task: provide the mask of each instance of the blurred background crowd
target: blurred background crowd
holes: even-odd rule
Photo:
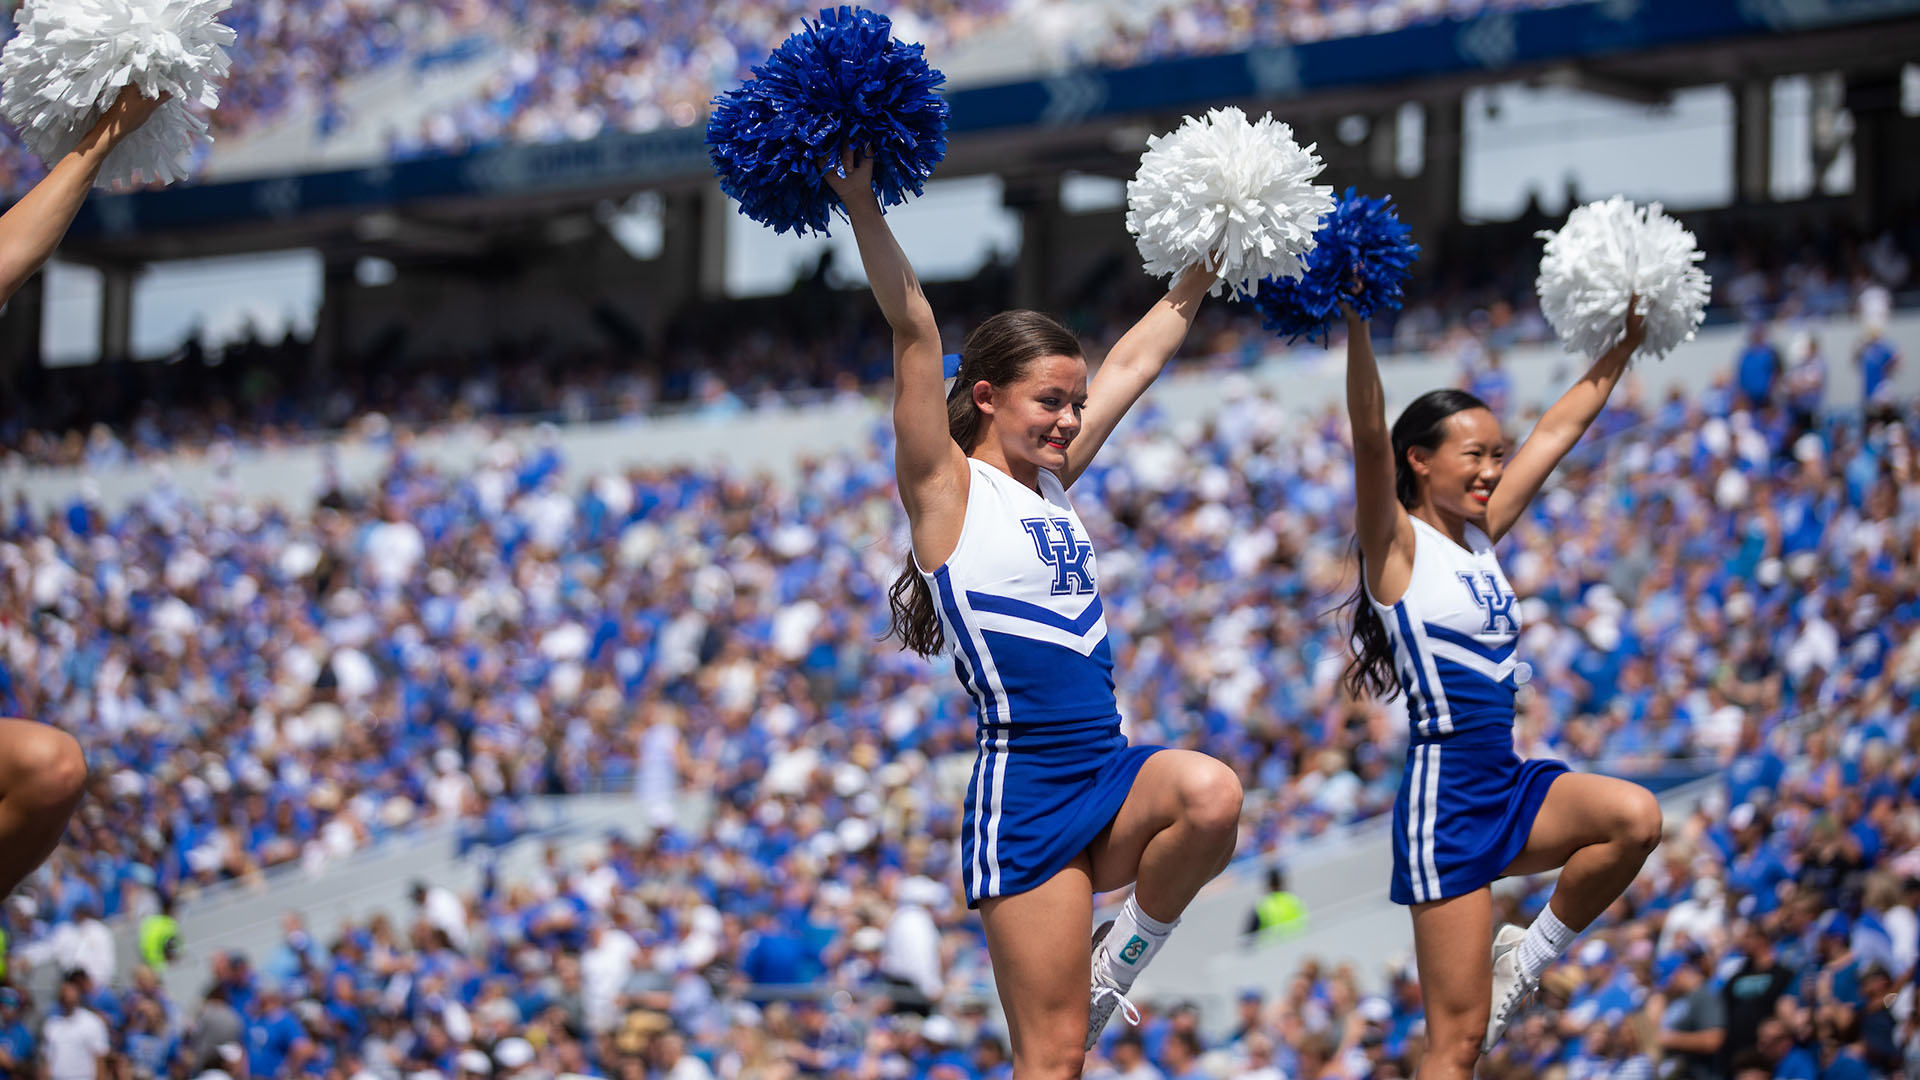
[[[552,440],[522,452],[503,440],[471,474],[446,476],[412,456],[402,436],[375,491],[327,491],[310,506],[191,500],[165,484],[111,515],[84,497],[46,516],[13,507],[0,534],[1,711],[60,723],[86,745],[95,780],[67,844],[6,907],[15,967],[85,971],[67,990],[110,1019],[114,1055],[136,1071],[198,1073],[238,1023],[254,1075],[393,1076],[476,1067],[610,1075],[789,1074],[972,1075],[994,1056],[982,941],[949,889],[973,723],[965,697],[930,664],[879,646],[900,525],[883,432],[862,452],[806,462],[792,484],[698,469],[570,474]],[[1910,981],[1920,731],[1906,722],[1920,695],[1920,420],[1902,405],[1827,410],[1817,350],[1790,363],[1759,332],[1711,393],[1690,399],[1623,392],[1535,507],[1505,561],[1523,603],[1529,665],[1518,734],[1523,752],[1630,771],[1681,761],[1731,767],[1729,791],[1672,834],[1653,870],[1550,983],[1567,1003],[1510,1039],[1500,1063],[1587,1076],[1660,1049],[1660,1032],[1713,1016],[1706,998],[1749,986],[1738,965],[1779,962],[1789,974],[1763,1008],[1791,1049],[1842,1060],[1879,1024],[1869,1006]],[[1134,739],[1200,748],[1236,765],[1249,791],[1241,852],[1258,860],[1391,806],[1404,739],[1398,707],[1346,700],[1334,687],[1344,652],[1332,605],[1351,583],[1342,506],[1352,480],[1338,414],[1295,415],[1274,397],[1233,385],[1209,423],[1175,425],[1148,412],[1076,487],[1076,505],[1100,542],[1121,701]],[[212,1000],[164,1001],[151,977],[117,969],[100,920],[147,916],[215,885],[296,863],[311,871],[425,821],[462,819],[479,852],[524,830],[529,795],[625,789],[658,806],[659,832],[465,896],[423,889],[414,920],[382,920],[321,941],[293,920],[275,956],[218,960]],[[1307,969],[1285,1000],[1246,1003],[1246,1029],[1225,1043],[1172,1003],[1102,1052],[1118,1074],[1389,1075],[1418,1061],[1417,997],[1380,973]],[[673,825],[674,792],[712,791],[713,817],[699,830]],[[1499,405],[1501,372],[1479,363],[1461,374]],[[806,984],[848,998],[783,1000],[761,991]]]
[[[313,116],[312,142],[321,144],[350,118],[340,97],[351,80],[394,64],[429,70],[480,50],[504,50],[505,62],[469,99],[432,112],[416,128],[389,131],[387,153],[395,161],[508,142],[544,142],[703,124],[713,96],[737,84],[774,44],[826,5],[812,0],[742,0],[712,7],[651,0],[438,0],[404,5],[387,0],[240,0],[222,18],[238,32],[232,77],[212,118],[216,140],[234,140],[271,125],[299,105]],[[1127,66],[1167,57],[1286,42],[1310,42],[1390,30],[1491,9],[1552,7],[1566,0],[1211,0],[1202,4],[1154,3],[1143,7],[1082,0],[913,0],[887,6],[899,36],[942,56],[990,28],[1045,35],[1065,60]],[[0,139],[0,193],[17,193],[45,174],[43,166],[8,133]]]

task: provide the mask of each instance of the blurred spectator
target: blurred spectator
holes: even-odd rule
[[[1692,943],[1669,955],[1669,970],[1655,1000],[1664,1002],[1657,1046],[1674,1065],[1668,1080],[1703,1080],[1722,1075],[1721,1063],[1728,1059],[1726,1006],[1719,988],[1714,984],[1706,950]]]
[[[1782,365],[1777,351],[1770,341],[1770,329],[1765,322],[1755,321],[1752,326],[1748,345],[1740,355],[1737,364],[1737,384],[1746,407],[1752,409],[1762,409],[1772,404],[1775,385],[1779,377]]]
[[[1306,907],[1296,895],[1287,889],[1284,871],[1279,866],[1271,866],[1266,870],[1265,881],[1266,891],[1248,917],[1245,933],[1251,936],[1257,935],[1264,940],[1295,936],[1305,930],[1307,918]]]
[[[902,994],[898,1000],[910,1010],[927,1016],[941,997],[944,981],[940,952],[940,934],[931,910],[946,906],[949,901],[948,891],[928,878],[915,876],[898,884],[895,910],[885,926],[885,943],[879,965],[880,974]]]
[[[8,1080],[27,1080],[36,1076],[37,1046],[36,1037],[28,1022],[21,993],[12,986],[0,987],[0,1074]]]
[[[148,968],[156,972],[163,972],[176,957],[180,946],[179,925],[173,914],[174,904],[172,895],[163,893],[158,899],[158,910],[140,920],[137,933],[138,949],[141,962]]]
[[[45,1080],[108,1080],[107,1064],[111,1043],[106,1023],[83,1000],[84,973],[75,970],[60,982],[58,1009],[45,1020],[40,1034]]]
[[[1089,1080],[1165,1080],[1164,1074],[1147,1060],[1142,1037],[1137,1030],[1128,1029],[1122,1031],[1107,1050],[1108,1064],[1106,1068],[1089,1071]]]
[[[1861,372],[1869,416],[1878,420],[1884,420],[1894,408],[1894,389],[1892,381],[1899,369],[1901,358],[1898,350],[1885,336],[1884,319],[1867,322],[1855,355],[1855,361]]]

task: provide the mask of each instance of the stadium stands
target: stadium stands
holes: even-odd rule
[[[971,721],[966,702],[918,661],[876,646],[898,515],[883,446],[809,465],[791,485],[685,469],[580,480],[549,450],[452,476],[398,453],[376,490],[280,509],[156,496],[112,517],[82,505],[44,520],[21,512],[5,521],[7,663],[0,710],[55,719],[84,738],[98,781],[71,839],[10,910],[18,953],[67,966],[86,960],[92,915],[140,912],[158,889],[189,901],[194,887],[348,853],[418,819],[470,815],[506,839],[526,795],[618,784],[654,798],[684,782],[715,790],[723,810],[711,829],[615,852],[606,865],[500,882],[437,924],[366,926],[336,942],[304,940],[225,979],[261,1040],[256,1068],[294,1058],[302,1071],[456,1069],[463,1047],[518,1058],[501,1025],[525,1025],[541,1070],[621,1072],[638,1048],[671,1059],[680,1038],[707,1060],[771,1053],[753,1027],[798,1060],[936,1065],[974,1031],[985,968],[972,922],[926,882],[945,882]],[[1621,402],[1522,531],[1508,563],[1526,610],[1533,676],[1522,723],[1523,747],[1580,762],[1706,756],[1771,781],[1772,797],[1743,782],[1728,805],[1754,805],[1787,878],[1823,883],[1817,910],[1850,908],[1850,842],[1815,821],[1821,807],[1901,866],[1913,755],[1874,764],[1901,741],[1920,681],[1915,629],[1914,417],[1863,426],[1860,414],[1805,409],[1807,364],[1757,390],[1766,407],[1751,413],[1731,388],[1693,400]],[[1112,553],[1103,563],[1124,703],[1136,737],[1209,749],[1241,767],[1251,793],[1242,850],[1264,853],[1389,805],[1400,725],[1394,711],[1342,702],[1331,686],[1341,647],[1327,608],[1344,570],[1344,451],[1334,415],[1295,417],[1257,395],[1227,403],[1207,427],[1143,423],[1078,488],[1082,513]],[[1588,952],[1559,1031],[1529,1029],[1513,1046],[1527,1068],[1584,1063],[1608,1050],[1585,1027],[1639,994],[1684,941],[1653,942],[1662,912],[1713,876],[1729,903],[1758,893],[1742,850],[1720,853],[1706,817],[1678,836],[1601,954]],[[919,1026],[803,1003],[739,1007],[749,987],[802,982],[850,991],[876,1011],[900,989],[878,972],[895,922],[929,906],[943,938],[939,1019]],[[1330,1037],[1334,1060],[1404,1052],[1409,1002],[1388,1006],[1392,1040],[1374,1049],[1343,979],[1324,973],[1259,1034],[1309,1061]],[[186,1032],[184,1014],[131,1025],[120,1047],[157,1073],[194,1052],[145,1042]],[[142,990],[92,987],[108,1015],[138,1018]],[[1808,1005],[1841,1001],[1828,978],[1802,991]],[[1786,933],[1763,895],[1743,915]],[[1689,938],[1718,957],[1737,947],[1698,929]],[[1168,1061],[1161,1025],[1148,1026],[1148,1058]],[[1770,754],[1808,764],[1779,779]],[[1838,800],[1860,776],[1860,812]],[[1891,814],[1866,795],[1891,790]]]
[[[499,143],[585,139],[607,131],[641,132],[703,122],[713,95],[737,83],[780,37],[823,6],[810,0],[757,0],[707,7],[643,0],[448,0],[406,5],[327,0],[314,3],[237,5],[225,18],[239,33],[232,78],[213,120],[217,142],[208,160],[293,111],[312,128],[300,134],[311,154],[351,124],[380,125],[390,161]],[[1140,6],[1055,0],[1014,4],[1004,0],[918,0],[887,7],[905,37],[925,43],[960,84],[974,65],[1001,78],[1025,76],[985,58],[971,66],[964,46],[973,37],[1047,43],[1043,53],[1114,65],[1282,42],[1310,42],[1379,32],[1494,9],[1554,7],[1567,0],[1328,0],[1282,4],[1236,0]],[[434,64],[465,49],[497,52],[503,60],[474,99],[424,115],[416,128],[397,130],[385,116],[354,115],[344,104],[352,81],[394,65],[411,64],[431,78]],[[45,171],[10,135],[0,139],[0,194],[18,194]],[[1034,56],[1035,70],[1056,63]]]

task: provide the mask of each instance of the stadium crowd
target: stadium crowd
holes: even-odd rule
[[[237,33],[232,74],[212,121],[216,139],[240,137],[302,105],[311,108],[319,144],[350,119],[340,93],[350,80],[386,65],[408,62],[424,72],[476,42],[498,42],[506,56],[500,70],[472,99],[428,116],[416,130],[389,132],[389,154],[394,161],[508,141],[548,141],[589,138],[606,131],[643,131],[703,122],[714,95],[738,83],[785,34],[826,5],[816,0],[741,0],[716,7],[649,0],[447,0],[402,4],[369,0],[238,3],[222,17]],[[1036,34],[1058,37],[1061,55],[1122,66],[1173,55],[1217,53],[1238,43],[1305,42],[1393,30],[1414,23],[1502,8],[1552,6],[1565,0],[1228,0],[1163,5],[1143,24],[1116,5],[1092,12],[1057,0],[907,0],[878,6],[894,19],[900,37],[925,44],[934,58],[984,29],[1016,20]],[[0,195],[18,195],[44,174],[44,167],[6,130],[0,133]]]
[[[1058,45],[1076,58],[1096,61],[1107,66],[1124,67],[1172,57],[1209,55],[1284,44],[1299,44],[1388,32],[1448,18],[1468,18],[1485,12],[1560,7],[1571,0],[1336,0],[1204,0],[1200,2],[1160,5],[1145,20],[1117,5],[1109,9],[1107,20],[1092,33],[1059,26]]]
[[[615,1075],[990,1074],[996,1046],[979,1042],[985,952],[949,890],[973,725],[966,700],[938,668],[876,643],[899,553],[887,447],[806,463],[794,484],[686,469],[572,475],[551,445],[496,445],[470,474],[449,476],[414,458],[403,435],[376,491],[328,491],[311,507],[192,502],[163,483],[121,514],[81,500],[44,518],[18,506],[0,526],[0,711],[54,721],[82,738],[96,778],[67,844],[6,908],[14,970],[78,970],[66,994],[113,1019],[112,1048],[136,1075],[195,1075],[237,1040],[252,1075],[391,1076],[420,1071]],[[1621,1010],[1707,1031],[1654,993],[1697,995],[1671,962],[1678,949],[1709,986],[1751,986],[1733,968],[1765,938],[1797,981],[1778,1018],[1803,1049],[1847,1055],[1857,983],[1806,971],[1836,964],[1835,911],[1853,938],[1890,924],[1885,883],[1916,875],[1913,705],[1920,700],[1920,475],[1912,411],[1882,397],[1871,415],[1827,410],[1818,351],[1787,362],[1758,338],[1715,391],[1695,400],[1624,393],[1521,528],[1505,561],[1523,604],[1528,681],[1518,733],[1525,751],[1632,768],[1703,759],[1734,766],[1725,808],[1686,825],[1604,932],[1555,978],[1568,1007],[1511,1039],[1512,1068],[1608,1076],[1623,1047],[1591,1026]],[[1241,852],[1262,859],[1391,805],[1404,735],[1399,711],[1342,699],[1340,625],[1322,614],[1347,587],[1347,456],[1338,413],[1294,417],[1272,398],[1240,390],[1202,427],[1145,415],[1076,487],[1076,505],[1098,539],[1122,705],[1135,739],[1206,749],[1239,767],[1249,792]],[[629,785],[661,813],[683,787],[714,793],[714,820],[464,897],[423,891],[419,916],[317,942],[296,926],[276,956],[220,961],[210,1002],[159,1002],[152,978],[116,966],[103,924],[293,863],[315,869],[422,819],[461,819],[482,849],[522,830],[526,795]],[[1235,1075],[1391,1074],[1419,1051],[1405,985],[1377,1005],[1358,975],[1311,971],[1243,1037]],[[1117,1075],[1190,1075],[1189,1019],[1170,1014],[1107,1049]],[[48,1035],[0,993],[0,1038],[24,1061]],[[848,1001],[741,1004],[750,989],[801,983],[847,991]],[[1476,364],[1464,374],[1498,403],[1501,373]],[[1881,966],[1905,987],[1911,938]]]
[[[754,0],[711,7],[644,0],[496,0],[495,6],[514,29],[506,63],[473,100],[426,117],[416,132],[394,132],[388,149],[397,161],[504,142],[545,142],[589,138],[611,131],[644,132],[670,126],[687,127],[705,120],[713,97],[748,77],[751,66],[764,60],[770,49],[824,5],[808,0]],[[1007,0],[910,0],[878,7],[894,20],[898,37],[925,44],[936,59],[947,45],[1005,17]]]

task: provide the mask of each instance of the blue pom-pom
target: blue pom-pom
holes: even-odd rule
[[[858,7],[823,8],[819,17],[781,44],[743,87],[720,94],[707,127],[707,144],[724,193],[738,201],[745,215],[780,232],[827,234],[832,211],[843,208],[822,175],[846,150],[874,160],[874,190],[883,208],[919,194],[946,152],[949,105],[937,92],[946,77],[926,63],[921,45],[895,42],[888,17]]]
[[[1410,229],[1396,218],[1391,199],[1360,196],[1350,187],[1317,229],[1315,247],[1306,255],[1307,269],[1301,279],[1271,278],[1263,281],[1254,302],[1267,330],[1294,341],[1301,339],[1325,343],[1330,326],[1341,317],[1340,305],[1343,298],[1362,318],[1371,320],[1379,311],[1399,309],[1404,301],[1403,288],[1420,248],[1408,240]]]
[[[962,354],[956,353],[943,355],[943,378],[948,379],[954,378],[958,374],[962,361]]]

